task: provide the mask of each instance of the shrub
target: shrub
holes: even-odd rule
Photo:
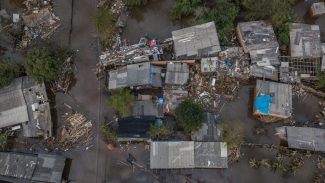
[[[239,147],[244,141],[243,129],[241,123],[232,121],[224,121],[219,125],[220,129],[223,139],[227,144],[227,147],[230,149]]]
[[[0,88],[2,88],[10,84],[18,75],[18,69],[19,71],[17,64],[8,59],[1,61],[0,62]]]
[[[107,105],[117,111],[120,116],[122,117],[126,117],[128,116],[132,106],[133,106],[135,101],[135,97],[129,90],[125,89],[121,89],[113,92],[113,95],[111,96],[107,99]]]
[[[102,43],[104,46],[108,46],[111,44],[116,33],[115,26],[115,18],[113,14],[111,13],[107,7],[100,7],[96,13],[93,19],[94,19],[94,24],[96,29],[99,34],[100,39]]]
[[[151,139],[164,139],[168,138],[171,134],[172,132],[170,128],[166,125],[159,126],[155,125],[151,125],[149,131],[149,135]]]

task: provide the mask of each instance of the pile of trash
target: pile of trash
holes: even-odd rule
[[[107,50],[100,55],[100,65],[104,67],[111,65],[121,66],[124,65],[138,63],[147,61],[152,60],[156,61],[161,59],[160,58],[161,54],[163,54],[163,46],[158,43],[160,42],[156,39],[158,38],[153,38],[148,36],[144,37],[141,38],[138,44],[131,45],[127,45],[125,40],[122,44],[121,38],[119,34],[117,34],[114,39],[114,43],[112,46],[112,48]]]
[[[52,92],[55,93],[61,91],[65,93],[67,93],[71,86],[74,80],[74,70],[73,66],[74,66],[72,59],[72,55],[65,60],[63,67],[60,71],[58,78],[50,83],[50,87]]]
[[[26,9],[22,16],[22,20],[24,24],[24,33],[22,37],[22,40],[19,46],[23,48],[27,47],[31,40],[38,38],[47,39],[61,24],[60,19],[59,17],[54,15],[51,0],[27,0],[23,3],[26,7]]]
[[[92,132],[91,134],[92,126],[92,122],[87,119],[83,114],[79,113],[71,113],[73,114],[68,114],[64,117],[65,119],[62,127],[59,128],[58,131],[57,139],[48,142],[48,146],[65,150],[68,149],[78,146],[87,145],[91,142],[92,138]]]
[[[239,86],[239,81],[235,78],[230,76],[227,69],[218,69],[218,71],[207,75],[200,72],[200,65],[196,64],[193,68],[193,72],[190,77],[190,81],[187,87],[190,95],[199,103],[203,105],[204,109],[210,112],[219,112],[222,108],[226,100],[229,99],[231,100],[236,98],[238,96]]]

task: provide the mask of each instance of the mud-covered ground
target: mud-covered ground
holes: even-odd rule
[[[255,169],[250,168],[248,162],[249,158],[274,158],[276,153],[263,149],[251,149],[247,147],[242,148],[242,158],[237,162],[230,164],[228,169],[222,170],[205,170],[205,169],[149,171],[149,150],[142,144],[124,146],[109,152],[98,133],[98,128],[103,122],[105,117],[109,119],[114,115],[105,105],[106,95],[100,82],[95,79],[94,69],[97,63],[100,49],[97,36],[92,25],[91,18],[96,11],[96,0],[55,0],[54,7],[55,14],[61,18],[62,25],[50,41],[55,44],[76,50],[76,83],[69,93],[72,95],[57,94],[55,100],[55,108],[58,120],[65,110],[64,102],[84,114],[93,121],[95,137],[93,142],[88,149],[84,148],[62,153],[72,159],[70,174],[71,182],[82,183],[153,183],[158,182],[156,174],[161,176],[167,182],[180,182],[184,175],[191,175],[191,180],[203,180],[208,183],[223,182],[241,182],[245,183],[276,182],[300,183],[311,182],[315,168],[315,157],[305,159],[305,163],[295,176],[274,172],[263,168]],[[155,0],[147,6],[136,9],[130,13],[124,35],[132,43],[136,43],[140,37],[148,33],[153,33],[162,39],[171,37],[170,30],[177,30],[180,26],[171,22],[168,14],[172,0]],[[262,124],[249,116],[249,93],[251,86],[245,86],[240,91],[239,99],[226,104],[220,116],[224,119],[242,121],[245,131],[246,142],[279,144],[279,140],[274,135],[274,127],[284,125],[280,122],[263,126],[267,129],[266,135],[258,136],[253,134],[253,130],[256,125]],[[294,98],[294,114],[295,120],[301,123],[313,119],[315,114],[319,113],[318,99],[310,95],[303,99]],[[293,9],[298,13],[302,21],[311,1],[302,1]],[[0,0],[1,7],[9,9],[11,14],[18,10],[17,5],[10,3],[11,0]],[[135,157],[139,165],[132,169],[126,162],[129,152]],[[321,26],[323,41],[325,34],[325,15],[314,21]]]

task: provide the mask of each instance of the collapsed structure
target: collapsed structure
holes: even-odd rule
[[[287,141],[288,143],[288,147],[290,148],[308,150],[314,151],[325,152],[325,130],[323,129],[318,128],[302,127],[297,127],[286,126],[282,127],[276,128],[277,135],[282,139]]]
[[[208,22],[208,23],[197,25],[174,31],[172,31],[172,37],[174,44],[174,49],[177,60],[178,59],[198,58],[216,55],[221,50],[219,40],[217,34],[216,28],[214,22]]]
[[[52,136],[52,123],[51,119],[50,106],[48,100],[44,83],[40,84],[33,82],[30,78],[25,76],[15,79],[9,86],[5,87],[0,90],[0,128],[10,128],[13,130],[17,130],[22,128],[22,132],[23,136],[28,137],[39,137],[41,136],[45,138]]]
[[[284,82],[301,82],[302,79],[316,79],[319,68],[320,69],[322,54],[322,50],[320,36],[320,30],[318,25],[310,25],[299,23],[294,23],[291,25],[290,38],[290,57],[281,57],[282,59],[280,70],[280,80]]]
[[[150,143],[150,169],[170,169],[193,168],[228,168],[227,155],[227,144],[223,142],[205,142],[183,141],[175,141],[161,142],[155,141]]]
[[[263,122],[272,122],[291,117],[292,113],[292,86],[287,84],[268,81],[257,80],[256,84],[255,93],[254,103],[253,114],[257,117]]]
[[[254,21],[250,22],[246,22],[238,23],[236,30],[238,37],[239,41],[245,52],[250,54],[251,61],[250,72],[250,76],[256,77],[265,78],[277,81],[278,79],[278,66],[280,65],[279,56],[279,45],[277,41],[276,36],[272,27],[272,26],[263,21]]]
[[[10,152],[0,152],[0,180],[7,182],[28,182],[51,183],[61,183],[63,178],[63,173],[65,168],[66,158],[62,156],[57,155],[43,154],[26,154]]]

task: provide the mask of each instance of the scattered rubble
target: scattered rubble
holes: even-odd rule
[[[76,112],[77,113],[70,114],[66,114],[66,115],[62,117],[65,118],[64,123],[63,121],[63,126],[58,129],[58,134],[56,139],[52,139],[47,142],[49,147],[57,148],[65,150],[78,146],[82,145],[86,145],[90,143],[92,139],[92,132],[91,134],[92,126],[92,122],[87,119],[83,114]]]
[[[61,73],[59,73],[59,75],[58,79],[50,83],[50,87],[52,92],[55,93],[61,91],[65,93],[67,93],[71,86],[73,82],[74,78],[74,72],[73,74],[74,69],[73,67],[74,65],[72,60],[72,56],[71,56],[67,58],[63,65],[63,68],[61,69]]]
[[[22,48],[26,48],[31,41],[32,40],[38,38],[45,39],[49,37],[61,24],[60,22],[60,18],[53,13],[52,2],[51,0],[26,0],[24,3],[26,7],[26,9],[22,16],[22,19],[25,26],[24,29],[24,33],[20,44],[18,45]]]

